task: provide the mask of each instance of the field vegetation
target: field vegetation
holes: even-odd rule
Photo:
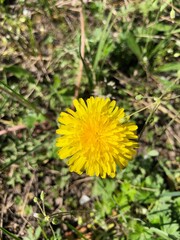
[[[180,240],[180,154],[179,145],[180,141],[179,128],[180,65],[178,61],[180,56],[180,34],[179,21],[180,9],[177,0],[124,0],[120,1],[104,0],[71,0],[41,0],[37,1],[11,0],[0,0],[0,239],[31,240],[71,240],[75,239],[114,240],[163,240]],[[125,169],[117,169],[117,176],[113,178],[90,177],[84,174],[80,175],[69,172],[66,162],[59,159],[55,144],[58,125],[57,119],[61,111],[71,106],[74,98],[86,99],[91,96],[101,96],[116,100],[119,107],[124,108],[126,112],[138,126],[139,146],[138,153]]]

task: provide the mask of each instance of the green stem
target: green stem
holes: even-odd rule
[[[38,221],[39,225],[41,228],[42,233],[45,239],[48,240],[48,238],[41,223],[42,222]]]
[[[141,131],[139,135],[139,141],[140,139],[141,138],[144,131],[149,122],[154,114],[161,103],[161,101],[157,102],[156,103],[156,104],[153,109],[150,113]]]
[[[19,94],[17,93],[6,84],[4,82],[0,81],[0,85],[1,84],[4,86],[0,86],[0,90],[4,91],[6,93],[12,97],[13,98],[20,102],[20,103],[26,107],[33,109],[35,112],[39,114],[40,110],[35,107],[34,104],[33,104],[28,101],[23,97]]]
[[[3,86],[0,85],[0,91],[1,90],[12,97],[13,98],[19,102],[26,107],[34,110],[37,114],[38,114],[42,113],[41,114],[53,127],[54,123],[54,122],[49,119],[48,118],[45,113],[44,115],[41,110],[37,108],[34,104],[31,103],[27,100],[21,95],[16,92],[12,89],[6,84],[4,82],[0,81],[0,84],[2,84]]]
[[[87,238],[85,238],[83,234],[70,224],[68,222],[64,221],[65,224],[73,231],[81,238],[85,240],[87,240]]]
[[[56,240],[56,236],[52,226],[50,222],[49,224],[50,228],[53,234],[54,240]]]
[[[10,239],[21,240],[21,238],[19,238],[4,228],[2,227],[0,227],[0,231],[1,229],[3,233],[10,237],[12,238]]]
[[[141,131],[139,135],[139,140],[140,140],[145,129],[152,117],[158,108],[161,103],[161,101],[164,97],[164,95],[165,97],[170,90],[171,90],[172,86],[173,86],[179,81],[179,77],[177,78],[176,78],[174,82],[163,92],[165,93],[162,93],[160,97],[156,99],[156,102],[154,103],[155,105],[153,109],[150,113]]]

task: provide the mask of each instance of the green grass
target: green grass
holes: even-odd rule
[[[0,5],[0,49],[1,53],[0,62],[0,227],[0,239],[15,239],[32,240],[49,239],[53,240],[68,239],[95,239],[99,240],[118,239],[126,240],[165,239],[180,239],[180,203],[179,144],[179,127],[180,65],[178,61],[179,55],[179,10],[177,1],[168,0],[122,1],[74,1],[75,5],[66,1],[6,1],[1,0]],[[80,176],[69,172],[65,162],[58,159],[55,144],[58,113],[73,105],[72,100],[77,95],[85,99],[91,96],[107,96],[117,101],[138,125],[139,145],[138,154],[125,170],[117,169],[116,179],[101,179],[84,175]],[[80,202],[82,195],[87,195],[91,200],[81,206]],[[81,70],[80,61],[84,64]]]

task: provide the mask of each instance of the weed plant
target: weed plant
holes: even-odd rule
[[[144,0],[106,1],[76,0],[72,1],[48,0],[32,1],[16,0],[12,1],[0,0],[0,190],[0,239],[33,240],[89,239],[104,240],[149,240],[180,239],[180,211],[179,132],[180,80],[179,45],[179,17],[180,12],[178,1],[168,0]],[[58,113],[72,106],[72,99],[81,97],[85,99],[91,96],[103,96],[116,100],[119,106],[124,108],[138,126],[139,148],[137,156],[124,170],[117,169],[117,177],[104,179],[70,173],[64,161],[59,160],[55,145]]]

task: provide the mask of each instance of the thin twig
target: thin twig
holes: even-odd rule
[[[23,204],[21,208],[21,216],[22,218],[24,214],[24,210],[27,203],[29,194],[34,180],[35,178],[34,173],[30,180],[26,186],[26,189],[27,191],[23,200]],[[22,232],[22,229],[21,230]]]
[[[3,216],[5,212],[3,207],[5,207],[6,197],[7,199],[7,193],[5,193],[2,201],[2,208],[0,210],[1,210],[0,221],[0,227],[3,227]],[[2,239],[2,231],[0,231],[0,239]]]
[[[80,15],[80,19],[81,33],[81,40],[80,45],[81,43],[80,50],[80,54],[84,60],[85,48],[85,29],[84,18],[82,6],[79,10]],[[76,82],[76,86],[74,96],[74,98],[77,98],[79,94],[79,91],[82,77],[83,67],[83,63],[81,58],[79,61],[79,66]]]
[[[19,130],[27,128],[25,125],[17,125],[19,126],[15,126],[5,129],[6,130],[1,130],[0,132],[0,136],[6,134],[10,132],[14,132]]]

